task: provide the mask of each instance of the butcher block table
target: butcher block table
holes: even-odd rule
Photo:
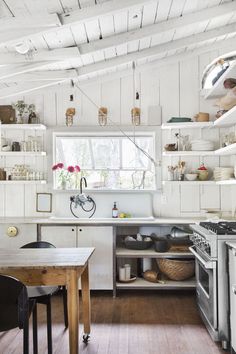
[[[88,262],[95,248],[45,248],[43,249],[0,249],[0,274],[9,275],[15,277],[28,286],[48,285],[52,286],[57,285],[66,285],[67,289],[68,305],[69,341],[70,354],[79,354],[79,349],[78,345],[79,329],[78,323],[79,315],[79,303],[78,280],[81,276],[82,305],[83,310],[84,333],[90,334],[90,298],[89,281]]]

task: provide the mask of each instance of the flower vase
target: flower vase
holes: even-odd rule
[[[68,183],[64,180],[61,180],[59,187],[61,190],[66,190],[67,184]]]

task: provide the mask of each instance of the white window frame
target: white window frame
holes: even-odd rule
[[[81,132],[74,132],[61,131],[57,132],[53,132],[53,165],[59,162],[55,160],[56,154],[56,137],[89,137],[93,138],[106,137],[112,138],[115,137],[119,137],[123,138],[125,136],[120,132],[109,131],[101,132],[91,132],[87,131]],[[154,175],[155,173],[154,182],[154,187],[151,189],[128,189],[118,188],[114,189],[108,188],[107,189],[103,188],[100,189],[96,188],[85,189],[88,191],[97,192],[126,192],[124,191],[133,192],[155,192],[157,189],[157,170],[154,165]],[[135,131],[135,138],[144,137],[151,137],[153,140],[153,154],[155,155],[151,157],[155,160],[157,154],[156,147],[156,133],[152,131]],[[56,186],[56,176],[57,175],[53,174],[53,188],[56,192],[60,190]],[[134,137],[134,131],[124,131],[130,138]],[[121,169],[120,165],[118,171],[124,171],[135,170],[133,169]],[[91,170],[96,171],[96,168]],[[67,189],[66,191],[72,191]],[[141,170],[140,168],[136,171]],[[113,169],[109,169],[110,171]]]

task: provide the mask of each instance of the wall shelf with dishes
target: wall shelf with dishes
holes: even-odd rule
[[[47,154],[44,150],[44,136],[43,134],[46,129],[46,126],[42,124],[0,124],[0,153],[1,161],[3,166],[0,169],[0,184],[46,184],[45,175],[45,171],[42,171],[42,162],[41,158],[45,158]],[[33,161],[34,166],[30,165]]]
[[[177,123],[163,123],[161,127],[162,130],[182,129],[197,129],[212,128],[214,127],[214,123],[210,121],[211,122],[195,122]]]
[[[162,181],[163,186],[164,185],[168,185],[172,186],[179,185],[189,186],[204,185],[208,186],[211,185],[216,185],[216,181],[214,180],[198,181],[200,180],[188,181],[171,181],[166,180]]]
[[[167,157],[190,156],[215,156],[215,151],[163,151],[162,156]]]
[[[0,124],[0,131],[1,129],[4,130],[46,130],[46,126],[43,124]]]

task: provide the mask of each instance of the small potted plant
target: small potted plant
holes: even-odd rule
[[[15,109],[18,114],[17,115],[17,119],[16,123],[19,124],[25,123],[23,121],[23,117],[28,111],[28,105],[22,100],[18,100],[17,102],[12,104],[13,108]]]

